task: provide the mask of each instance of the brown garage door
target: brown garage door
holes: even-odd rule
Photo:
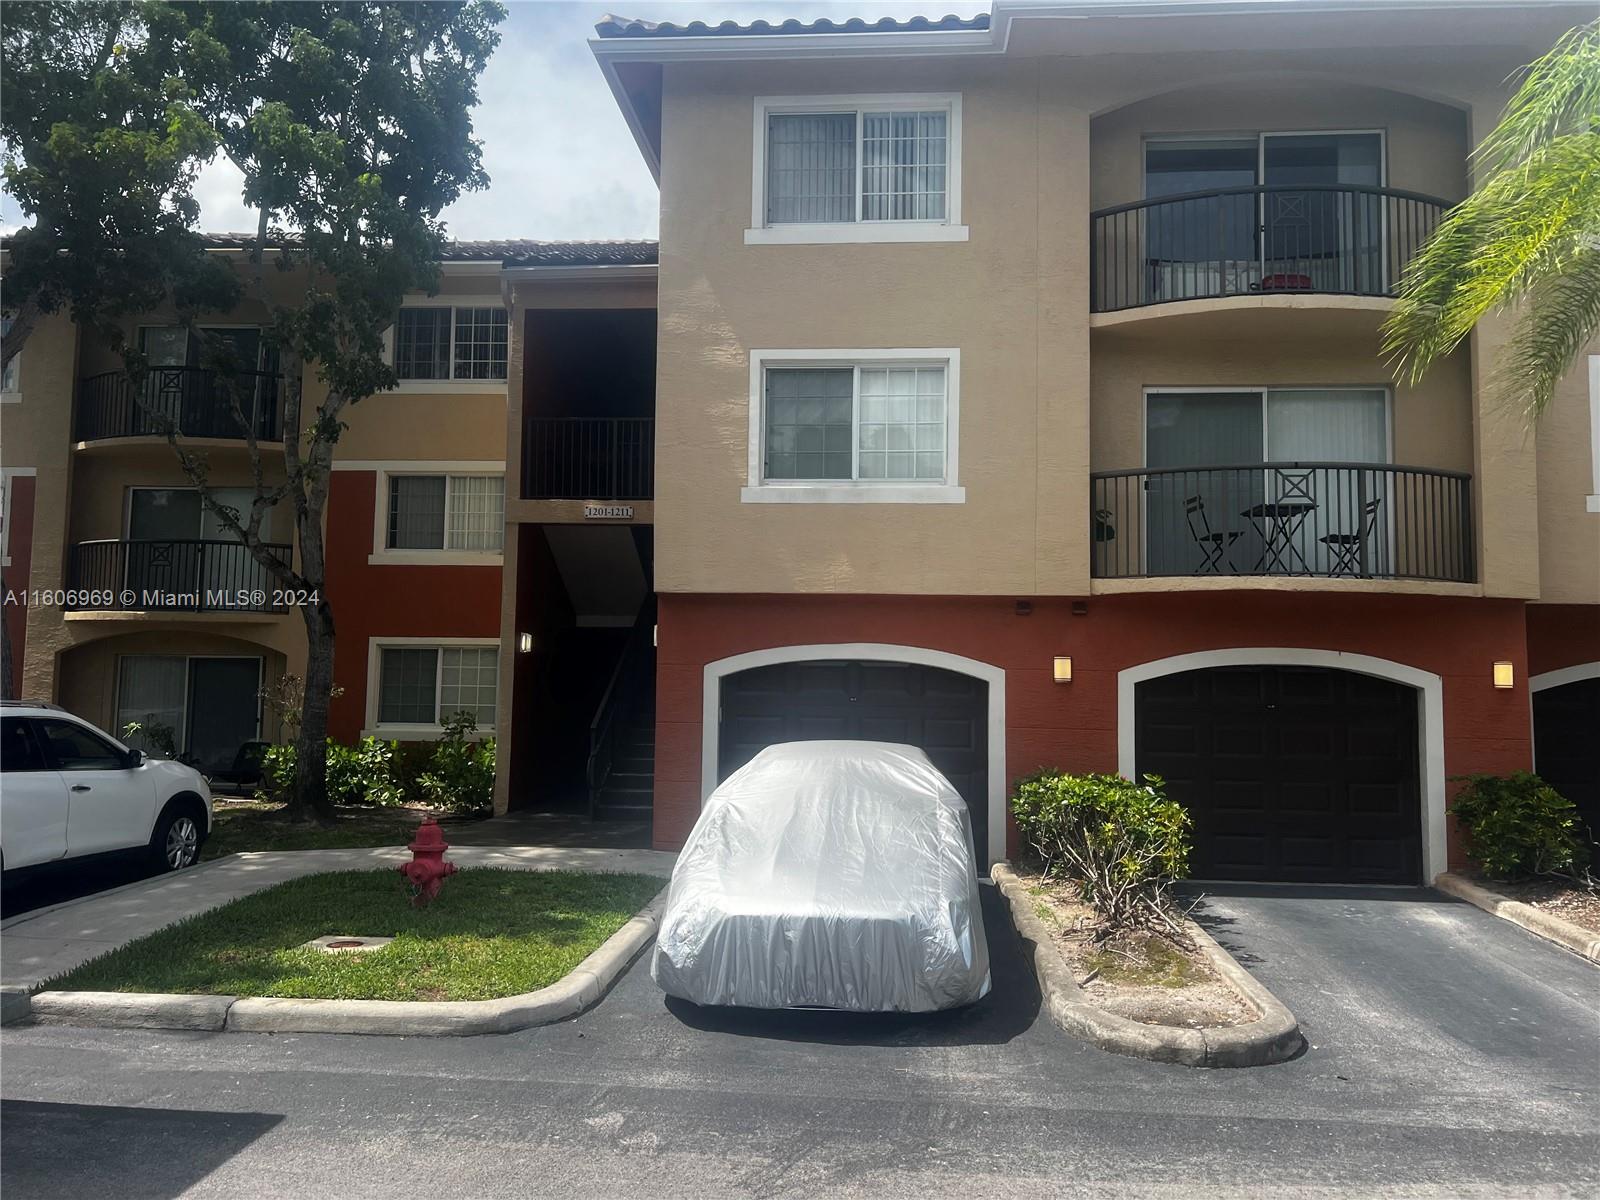
[[[768,745],[793,740],[852,739],[910,744],[922,748],[962,795],[970,810],[978,864],[987,865],[987,683],[955,672],[902,663],[831,660],[782,664],[740,672],[722,680],[718,776],[719,783]]]
[[[1411,884],[1422,882],[1416,691],[1389,681],[1338,670],[1282,667],[1238,667],[1187,672],[1140,683],[1136,692],[1137,771],[1164,777],[1170,795],[1190,808],[1195,824],[1191,876],[1202,879]]]

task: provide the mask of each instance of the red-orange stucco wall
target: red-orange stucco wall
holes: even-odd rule
[[[1534,675],[1577,665],[1600,662],[1600,606],[1530,604],[1527,610],[1529,672]]]
[[[777,646],[858,642],[900,644],[950,652],[1001,667],[1006,671],[1006,769],[1011,780],[1046,764],[1074,771],[1117,770],[1117,673],[1124,668],[1180,654],[1233,647],[1312,648],[1363,654],[1400,663],[1441,676],[1446,775],[1510,771],[1532,761],[1524,603],[1470,598],[1234,592],[1102,597],[1083,600],[1085,615],[1073,616],[1071,598],[1033,600],[1031,615],[1021,616],[1011,598],[810,596],[710,596],[665,594],[659,597],[657,731],[654,842],[660,849],[680,846],[699,810],[704,664],[735,654]],[[1500,691],[1492,686],[1492,663],[1501,658],[1516,664],[1516,687]],[[1051,668],[1056,654],[1074,658],[1073,683],[1055,684]],[[1461,860],[1452,831],[1451,861]]]
[[[501,566],[372,564],[368,561],[374,550],[376,472],[335,471],[330,488],[327,531],[327,585],[336,623],[335,684],[344,690],[330,705],[329,735],[345,743],[358,740],[366,718],[369,638],[379,637],[500,638]]]

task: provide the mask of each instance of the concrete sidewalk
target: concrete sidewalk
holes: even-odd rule
[[[27,988],[181,919],[300,876],[324,872],[396,866],[409,857],[403,849],[383,848],[256,852],[232,855],[174,874],[166,875],[15,917],[0,924],[0,985]],[[525,870],[561,869],[670,875],[675,854],[648,850],[534,846],[487,847],[453,846],[446,857],[461,867],[490,867]]]

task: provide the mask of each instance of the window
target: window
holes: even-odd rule
[[[498,678],[498,645],[456,646],[382,646],[378,648],[377,727],[398,726],[437,728],[460,711],[471,712],[480,731],[494,732]]]
[[[390,550],[438,550],[500,552],[504,546],[504,475],[430,475],[390,475],[386,548]]]
[[[35,723],[49,749],[58,770],[119,770],[128,766],[123,753],[111,743],[85,727],[61,719],[39,719]]]
[[[41,771],[47,769],[42,752],[36,741],[27,719],[20,717],[0,717],[0,769],[7,773],[22,771]]]
[[[0,394],[13,395],[20,393],[20,375],[21,355],[19,351],[4,367],[0,374]],[[9,336],[13,319],[9,316],[0,316],[0,342]]]
[[[956,484],[955,456],[957,351],[842,352],[758,351],[752,354],[752,465],[745,499],[958,501],[964,498]],[[823,361],[837,353],[844,361]]]
[[[505,381],[507,374],[508,319],[504,307],[485,305],[481,306],[439,307],[406,306],[400,309],[394,331],[394,363],[399,379],[407,380]]]
[[[882,96],[757,99],[755,198],[746,243],[949,240],[966,240],[966,227],[959,225],[959,96]]]

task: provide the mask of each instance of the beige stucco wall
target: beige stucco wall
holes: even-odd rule
[[[1553,401],[1540,420],[1532,439],[1536,449],[1538,473],[1538,535],[1541,576],[1540,599],[1546,602],[1600,604],[1600,512],[1588,511],[1589,497],[1595,493],[1592,433],[1593,410],[1590,392],[1590,355],[1600,358],[1600,339],[1594,340],[1558,387]]]
[[[1523,47],[1363,47],[1312,41],[1299,46],[1210,48],[1207,53],[851,62],[668,64],[664,75],[657,493],[658,588],[665,591],[1047,594],[1087,592],[1089,465],[1135,464],[1141,385],[1390,383],[1376,346],[1383,303],[1351,304],[1297,297],[1292,318],[1244,308],[1188,329],[1180,319],[1130,337],[1088,328],[1088,212],[1138,195],[1143,134],[1378,127],[1386,131],[1390,186],[1456,199],[1465,192],[1467,148],[1504,101],[1503,79],[1529,56]],[[960,348],[960,475],[964,505],[741,503],[748,470],[751,349]],[[748,246],[753,107],[756,96],[959,91],[963,107],[963,218],[970,240],[956,243]],[[1481,384],[1502,336],[1493,323],[1418,387],[1395,390],[1395,462],[1472,471],[1482,576],[1489,595],[1532,596],[1539,590],[1539,540],[1528,535],[1538,503],[1531,449],[1492,415]]]

